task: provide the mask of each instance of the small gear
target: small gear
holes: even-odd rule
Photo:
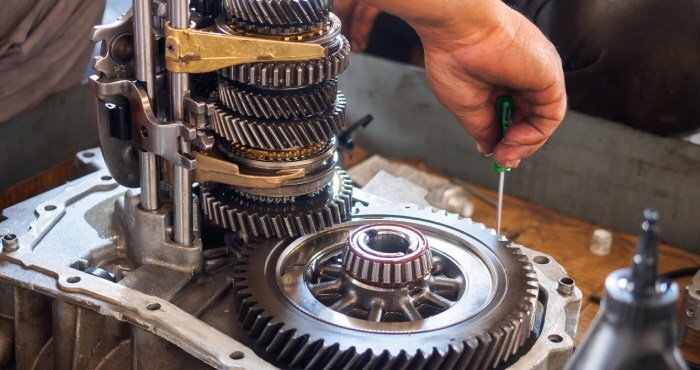
[[[228,13],[234,18],[255,24],[264,25],[275,27],[287,27],[299,25],[305,25],[322,23],[327,21],[329,13],[332,7],[332,0],[225,0],[225,7]]]
[[[329,47],[328,57],[301,62],[281,63],[274,63],[264,62],[236,65],[223,70],[224,76],[232,80],[262,87],[275,88],[286,88],[303,87],[335,79],[349,67],[350,43],[341,34],[335,38],[338,45],[334,47]]]
[[[263,150],[246,147],[240,144],[231,143],[220,137],[216,137],[216,143],[217,147],[221,153],[229,159],[233,161],[230,154],[234,154],[241,157],[253,160],[268,162],[294,162],[313,157],[327,150],[334,143],[334,139],[327,142],[320,142],[308,147],[298,149],[282,151]]]
[[[290,369],[323,369],[330,368],[383,370],[396,369],[432,370],[443,369],[471,369],[482,370],[498,368],[520,353],[533,328],[538,290],[536,275],[526,256],[516,247],[490,229],[457,216],[434,210],[413,207],[359,208],[349,221],[310,237],[274,244],[266,243],[242,252],[234,284],[237,309],[242,326],[274,365]],[[342,269],[343,242],[355,228],[378,222],[399,223],[419,230],[431,239],[433,260],[434,292],[456,277],[455,271],[464,276],[468,284],[457,284],[462,291],[452,296],[442,312],[431,315],[419,315],[411,320],[384,320],[360,319],[354,315],[346,316],[340,312],[365,299],[373,306],[380,296],[347,295],[343,300],[342,280],[334,280]],[[410,288],[402,294],[422,294]],[[477,296],[484,300],[478,303],[473,299]]]
[[[236,232],[262,238],[274,238],[291,237],[312,234],[347,220],[350,216],[352,192],[352,182],[343,170],[336,168],[336,175],[330,184],[325,187],[317,195],[297,197],[293,203],[272,204],[259,202],[243,197],[232,188],[226,185],[211,183],[202,183],[201,188],[202,206],[206,217],[218,225]]]
[[[337,80],[330,80],[309,88],[291,91],[275,92],[259,92],[254,90],[242,83],[220,78],[218,88],[220,101],[231,111],[253,117],[268,119],[300,119],[323,113],[333,106],[338,99],[342,97],[338,91]]]
[[[299,120],[277,121],[243,117],[232,112],[222,105],[217,104],[211,122],[211,128],[219,135],[234,143],[257,149],[278,150],[286,150],[312,146],[320,142],[328,142],[345,127],[345,98],[341,95],[334,106],[327,110],[324,114],[314,116]]]

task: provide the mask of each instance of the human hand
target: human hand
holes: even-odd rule
[[[457,117],[460,122],[477,141],[479,151],[486,155],[493,154],[495,161],[503,167],[513,168],[518,166],[521,160],[529,156],[542,146],[561,122],[566,110],[566,95],[561,60],[555,48],[531,22],[499,0],[427,0],[412,2],[401,0],[363,0],[381,9],[405,19],[420,35],[424,48],[427,78],[440,102]],[[501,95],[511,95],[516,105],[509,128],[501,141],[501,129],[495,115],[495,102]]]
[[[343,25],[343,32],[350,41],[353,51],[360,52],[364,51],[367,47],[368,41],[377,16],[382,12],[375,7],[363,3],[359,3],[355,0],[335,0],[333,10],[340,19]]]

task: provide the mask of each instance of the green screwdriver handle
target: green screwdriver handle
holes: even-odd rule
[[[511,121],[512,114],[515,108],[515,105],[513,100],[510,96],[506,95],[498,98],[496,105],[496,112],[497,118],[502,129],[502,133],[501,137],[503,137],[510,125]],[[494,160],[493,165],[494,171],[499,172],[508,172],[512,169],[500,167]]]

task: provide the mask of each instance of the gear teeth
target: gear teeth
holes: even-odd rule
[[[313,24],[321,23],[327,21],[332,5],[332,0],[225,0],[225,7],[228,13],[233,17],[240,20],[251,23],[276,27],[287,27],[296,25]]]
[[[449,344],[443,347],[431,347],[411,353],[403,351],[393,354],[386,351],[376,353],[369,349],[359,354],[354,347],[341,349],[338,343],[325,342],[321,339],[314,339],[303,334],[304,327],[292,328],[276,321],[270,311],[273,307],[263,307],[250,296],[240,301],[238,297],[246,293],[247,283],[239,277],[247,276],[250,272],[244,271],[236,275],[235,283],[244,289],[236,289],[237,294],[237,302],[241,301],[241,316],[245,324],[248,317],[255,318],[250,326],[251,338],[271,356],[277,359],[288,368],[313,369],[352,369],[397,370],[469,369],[484,370],[497,368],[513,357],[524,344],[532,330],[537,287],[536,277],[531,273],[534,269],[518,248],[512,247],[505,241],[498,240],[496,235],[492,235],[493,240],[497,241],[499,248],[505,249],[524,271],[523,277],[525,293],[517,308],[491,329],[479,334],[467,338],[457,344]],[[459,224],[450,221],[458,220],[456,215],[439,212],[429,212],[438,221],[443,220],[446,224],[454,227],[468,225],[484,232],[480,236],[491,235],[487,229],[466,219],[459,220]],[[345,207],[345,202],[333,204],[340,209],[342,203]],[[241,263],[250,263],[249,259],[243,258]],[[373,213],[361,215],[371,217]]]
[[[229,79],[261,87],[280,88],[304,87],[335,79],[349,66],[350,44],[343,36],[337,36],[340,44],[334,51],[330,51],[327,57],[309,61],[286,63],[274,63],[262,62],[237,65],[226,69],[224,75]]]
[[[340,188],[336,191],[328,186],[318,194],[302,203],[315,203],[317,208],[312,207],[307,210],[296,209],[294,204],[269,204],[252,201],[240,196],[234,191],[225,190],[231,194],[222,194],[219,187],[230,189],[222,185],[204,183],[201,187],[202,206],[205,216],[216,224],[234,231],[268,239],[272,238],[293,237],[315,233],[345,221],[350,217],[351,208],[346,205],[351,202],[352,184],[345,172],[336,167],[337,175],[340,179]],[[222,197],[227,198],[226,202],[216,197]],[[217,190],[209,189],[217,186]]]
[[[301,119],[315,115],[322,114],[332,108],[336,101],[342,99],[342,95],[338,92],[337,80],[330,80],[308,89],[292,93],[287,92],[261,93],[252,91],[243,84],[221,78],[218,87],[220,101],[231,111],[251,117],[267,119],[288,120]]]
[[[281,323],[268,323],[265,327],[262,332],[258,338],[257,342],[259,346],[266,347],[268,346],[279,332],[284,325]]]
[[[296,353],[289,362],[290,364],[289,368],[297,368],[301,366],[308,361],[308,357],[312,354],[317,353],[322,347],[324,342],[322,340],[318,340],[312,343],[307,343],[300,349]],[[306,337],[308,342],[308,335],[307,337]]]
[[[284,150],[295,149],[299,147],[308,147],[321,142],[329,141],[345,127],[345,98],[339,98],[335,105],[323,114],[310,117],[300,120],[287,121],[265,120],[239,116],[232,112],[224,106],[217,104],[215,108],[211,125],[214,132],[232,143],[254,148],[272,150]]]
[[[286,345],[288,345],[296,331],[296,329],[284,329],[284,327],[277,333],[279,334],[274,337],[269,345],[265,348],[265,352],[275,357],[278,362],[281,359],[279,355]]]

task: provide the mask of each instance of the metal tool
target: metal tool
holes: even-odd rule
[[[595,320],[565,370],[606,369],[610,370],[627,369],[683,370],[688,368],[680,353],[676,339],[676,303],[679,294],[677,284],[657,274],[658,248],[658,213],[651,210],[645,210],[640,238],[630,267],[618,270],[608,275],[605,284],[605,296]]]
[[[510,96],[500,96],[497,101],[496,108],[498,120],[502,128],[502,137],[509,127],[513,110],[515,106],[513,100]],[[499,173],[498,201],[497,202],[497,234],[501,233],[502,210],[504,187],[505,173],[510,171],[512,169],[500,167],[494,160],[493,165],[494,170]]]

